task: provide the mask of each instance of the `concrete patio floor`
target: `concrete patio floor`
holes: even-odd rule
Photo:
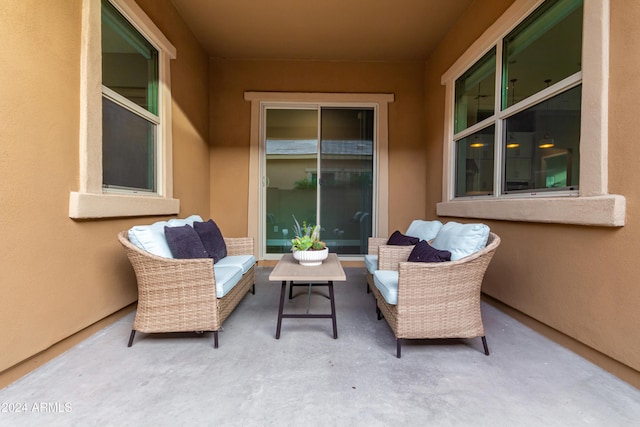
[[[135,313],[129,314],[68,351],[0,391],[0,426],[397,426],[632,426],[640,421],[640,391],[570,351],[544,337],[484,302],[482,308],[490,356],[484,356],[481,339],[409,342],[403,346],[402,359],[395,358],[395,339],[385,320],[377,321],[373,296],[366,293],[364,269],[346,268],[348,282],[335,284],[339,339],[333,340],[330,319],[283,319],[281,339],[274,339],[280,283],[268,282],[269,267],[258,267],[256,274],[256,295],[248,295],[224,324],[219,348],[214,350],[212,334],[137,335],[131,349],[126,346]],[[285,310],[305,310],[307,299],[304,288],[295,288],[301,295],[286,303]],[[311,312],[328,312],[328,300],[314,292],[311,297]]]

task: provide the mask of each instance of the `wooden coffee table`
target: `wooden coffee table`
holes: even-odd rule
[[[282,281],[276,335],[276,339],[279,339],[281,330],[282,318],[331,318],[333,325],[333,337],[337,340],[337,326],[333,285],[333,281],[345,281],[346,277],[345,273],[336,254],[330,253],[320,266],[302,266],[294,259],[292,254],[284,254],[269,276],[269,280],[274,281]],[[329,291],[329,297],[331,308],[331,314],[287,314],[283,313],[287,282],[289,282],[291,290],[294,286],[304,285],[315,286],[327,286]]]

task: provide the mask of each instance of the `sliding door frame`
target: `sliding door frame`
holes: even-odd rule
[[[254,238],[254,252],[259,260],[267,259],[279,259],[283,254],[266,254],[265,227],[264,213],[265,197],[265,141],[264,126],[267,108],[313,108],[332,107],[345,108],[354,107],[373,108],[375,120],[374,131],[374,175],[373,214],[372,232],[373,236],[388,236],[388,104],[394,101],[394,94],[307,93],[273,92],[245,92],[245,100],[251,101],[251,125],[249,170],[248,235]],[[347,261],[359,261],[363,259],[362,255],[353,256],[343,255],[339,259]]]

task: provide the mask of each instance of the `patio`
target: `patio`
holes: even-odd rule
[[[259,267],[256,272],[256,295],[248,295],[224,324],[219,349],[214,350],[212,335],[181,334],[168,336],[138,334],[132,348],[126,346],[134,316],[132,312],[57,358],[0,391],[0,425],[24,426],[43,425],[335,425],[366,426],[404,425],[561,426],[596,425],[620,426],[633,425],[640,417],[640,391],[530,329],[490,305],[483,304],[483,316],[491,356],[484,356],[480,339],[406,343],[401,360],[396,358],[394,337],[385,321],[377,321],[372,294],[365,293],[365,269],[346,267],[347,281],[335,284],[339,338],[331,339],[331,322],[325,319],[285,319],[280,340],[274,340],[280,283],[268,282],[269,267]],[[311,310],[324,311],[328,301],[314,293],[311,298]],[[293,299],[287,310],[307,303],[303,288],[295,291],[304,295]],[[10,405],[17,405],[27,413],[9,413]]]

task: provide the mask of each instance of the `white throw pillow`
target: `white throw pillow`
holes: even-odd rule
[[[451,261],[460,259],[470,255],[484,248],[487,243],[490,229],[487,225],[478,223],[467,224],[463,224],[455,222],[447,222],[440,230],[430,245],[437,249],[451,251]]]
[[[419,238],[422,240],[429,241],[435,238],[435,237],[443,226],[441,222],[437,220],[430,221],[420,220],[414,220],[410,225],[407,230],[405,235]]]

